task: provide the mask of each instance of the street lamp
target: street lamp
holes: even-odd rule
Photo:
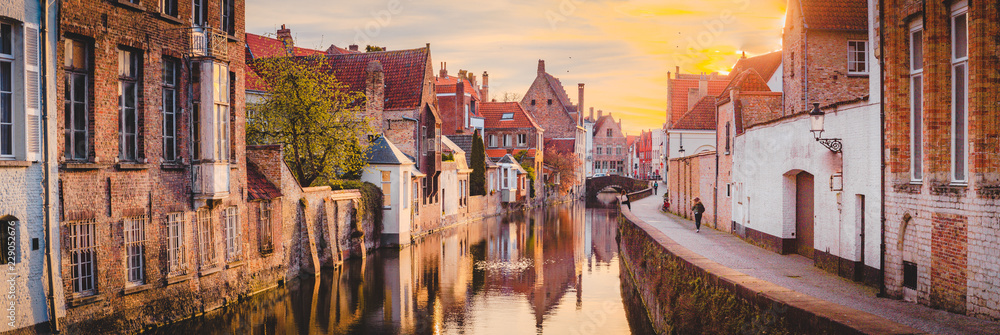
[[[833,138],[822,138],[822,134],[824,131],[825,114],[819,107],[819,103],[813,103],[814,108],[809,113],[811,124],[811,131],[818,142],[826,147],[834,153],[840,153],[842,150],[842,143],[841,139]]]

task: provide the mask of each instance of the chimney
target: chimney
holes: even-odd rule
[[[578,94],[578,110],[581,115],[582,115],[585,109],[584,104],[584,90],[585,84],[583,83],[579,83],[578,86],[579,93]]]
[[[457,130],[463,130],[468,123],[468,116],[465,112],[465,86],[463,82],[464,80],[460,70],[460,74],[457,76],[455,92],[455,112],[454,116],[450,117],[453,120],[457,121],[455,126]],[[461,121],[457,120],[461,117]]]
[[[439,75],[441,78],[445,78],[449,76],[448,75],[446,67],[446,62],[441,62],[441,66]]]
[[[598,120],[602,118],[603,116],[603,110],[598,110]]]
[[[285,24],[281,24],[281,29],[277,30],[277,39],[283,43],[286,49],[288,55],[294,56],[294,41],[291,35],[290,30],[286,28]]]
[[[384,77],[384,73],[382,65],[379,60],[374,60],[367,63],[365,89],[366,101],[366,106],[365,115],[370,121],[370,125],[376,133],[382,133],[382,127],[385,96],[384,91],[385,86]]]
[[[538,75],[545,73],[545,61],[540,59],[538,63],[538,67],[537,71]]]
[[[483,101],[488,101],[489,97],[489,79],[488,74],[485,70],[482,76],[483,84],[480,93],[482,102]]]
[[[589,117],[591,120],[595,120],[596,122],[596,119],[594,119],[594,108],[592,107],[590,107],[590,112]]]
[[[353,44],[348,46],[350,51],[355,51],[355,52],[359,51],[358,46],[357,44]]]
[[[680,71],[679,66],[676,66],[675,71],[676,69],[675,73],[679,79],[680,74]]]

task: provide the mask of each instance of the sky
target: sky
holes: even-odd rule
[[[479,77],[486,70],[489,74],[491,97],[510,91],[522,96],[535,79],[538,59],[545,59],[547,72],[560,79],[573,103],[577,103],[577,83],[585,83],[585,108],[593,107],[620,118],[625,132],[634,135],[645,129],[660,128],[664,122],[667,105],[667,77],[678,65],[683,73],[719,72],[728,73],[744,51],[748,57],[780,50],[786,0],[388,0],[348,1],[309,0],[246,0],[246,32],[272,36],[283,23],[291,30],[297,46],[325,50],[331,44],[346,48],[350,44],[383,46],[391,50],[419,48],[431,43],[431,57],[437,75],[441,62],[447,62],[449,75],[465,69]]]

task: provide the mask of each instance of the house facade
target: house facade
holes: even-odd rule
[[[388,246],[397,245],[406,245],[410,243],[413,223],[413,211],[410,207],[415,205],[412,193],[419,192],[419,189],[413,189],[411,181],[418,172],[415,167],[415,163],[391,142],[382,136],[372,142],[366,155],[366,160],[368,164],[362,174],[361,180],[379,186],[383,193],[383,220],[382,245]]]
[[[562,149],[573,154],[581,162],[586,161],[586,143],[588,135],[584,126],[583,115],[584,83],[578,84],[578,104],[573,105],[559,79],[546,72],[545,60],[539,60],[536,77],[521,101],[521,106],[528,111],[545,131],[544,139],[547,141],[552,140],[556,143],[572,142],[572,147]],[[575,177],[576,186],[572,191],[577,195],[582,194],[586,173],[586,169],[577,169]],[[560,143],[559,148],[566,147]]]
[[[483,72],[483,87],[478,86],[475,75],[461,69],[455,76],[449,76],[446,67],[447,63],[442,62],[439,74],[435,79],[435,88],[438,101],[438,108],[442,118],[443,135],[471,135],[474,130],[479,130],[482,134],[484,127],[484,118],[479,112],[479,107],[488,91],[488,72]]]
[[[885,287],[888,295],[949,311],[990,319],[1000,318],[998,287],[992,281],[1000,264],[996,256],[999,178],[997,133],[998,112],[995,102],[1000,89],[994,79],[996,66],[997,1],[916,2],[891,0],[883,3],[885,102],[885,237]]]
[[[61,279],[61,242],[60,238],[58,188],[56,115],[45,111],[53,111],[58,104],[54,88],[57,81],[52,79],[56,67],[54,59],[57,37],[53,29],[42,30],[43,27],[52,27],[58,18],[58,11],[41,7],[37,1],[9,1],[0,7],[0,41],[4,47],[0,50],[0,96],[5,103],[0,106],[0,184],[4,190],[0,195],[0,232],[5,252],[0,259],[8,272],[22,274],[19,280],[8,282],[9,291],[2,299],[5,306],[16,306],[16,310],[9,310],[11,318],[6,318],[0,331],[31,332],[41,333],[57,330],[53,321],[65,316],[65,299]]]
[[[528,113],[518,102],[488,102],[481,104],[480,112],[485,119],[485,135],[484,139],[487,150],[487,156],[491,158],[501,158],[505,155],[519,156],[521,163],[526,163],[534,169],[535,179],[533,186],[535,190],[535,197],[544,197],[544,180],[542,176],[544,161],[544,138],[546,132],[532,114]]]
[[[593,159],[593,167],[595,174],[614,175],[623,175],[625,172],[625,166],[628,153],[627,143],[625,135],[622,131],[620,118],[617,123],[611,114],[604,115],[602,111],[598,111],[598,117],[593,128],[593,132],[589,133],[594,148]]]

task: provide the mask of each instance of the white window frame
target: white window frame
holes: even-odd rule
[[[381,188],[383,195],[383,209],[391,209],[392,202],[391,185],[391,171],[381,171]]]
[[[147,220],[147,216],[138,216],[140,217],[125,218],[123,221],[124,241],[126,252],[126,277],[128,285],[141,285],[145,283],[145,262],[146,240],[145,228]]]
[[[496,135],[492,134],[490,135],[489,136],[489,146],[492,148],[496,148],[497,146],[497,140]]]
[[[176,213],[171,213],[167,214],[167,235],[168,273],[182,274],[186,268],[185,255],[184,213],[180,212]]]
[[[192,21],[193,25],[198,26],[204,26],[207,22],[207,0],[192,0]]]
[[[160,12],[165,15],[176,18],[179,17],[179,0],[160,0]],[[172,15],[170,12],[168,6],[172,6]]]
[[[82,296],[93,295],[97,293],[96,268],[96,221],[92,219],[68,223],[70,239],[70,261],[71,269],[70,273],[74,294]]]
[[[242,234],[239,222],[239,210],[237,206],[229,206],[223,211],[226,234],[226,254],[227,262],[233,262],[241,260],[242,246]]]
[[[869,75],[868,49],[868,41],[864,40],[848,40],[848,62],[847,66],[849,75]],[[860,64],[864,67],[863,71],[859,71],[855,70],[856,64]],[[863,59],[856,59],[859,52],[863,55]],[[858,45],[862,47],[862,50],[857,50]]]
[[[229,95],[230,87],[228,65],[221,63],[213,63],[213,90],[214,110],[217,119],[216,130],[216,149],[214,153],[216,156],[216,161],[225,162],[229,160],[230,132],[230,106]]]
[[[274,248],[273,228],[272,219],[273,216],[272,211],[272,204],[270,200],[264,200],[259,203],[258,227],[259,231],[258,237],[259,241],[259,251],[263,254],[268,254],[273,252]]]
[[[503,137],[503,147],[505,147],[506,148],[511,146],[511,138],[510,134],[504,134]]]
[[[17,77],[13,75],[17,68],[16,64],[17,44],[15,41],[15,34],[14,25],[6,22],[0,22],[0,29],[7,29],[7,34],[0,42],[10,47],[9,53],[3,53],[0,47],[0,64],[7,65],[6,73],[0,72],[0,99],[3,103],[0,107],[0,159],[9,160],[15,159],[17,138],[15,128],[14,79]],[[2,111],[6,107],[6,116]],[[6,89],[2,84],[6,81]]]
[[[953,4],[949,22],[951,34],[950,38],[952,103],[951,110],[951,178],[953,184],[966,184],[968,180],[969,160],[968,132],[969,128],[969,61],[968,48],[969,40],[968,29],[969,19],[967,2],[963,0]],[[959,56],[956,44],[956,19],[964,15],[966,27],[965,34],[966,47],[964,56]],[[959,68],[964,69],[963,82],[964,92],[958,92],[957,85],[957,73]],[[963,107],[963,116],[959,117],[957,107]],[[963,93],[965,99],[958,100],[958,93]],[[961,143],[956,139],[960,133],[963,137]],[[958,155],[955,153],[961,148],[962,154]],[[960,160],[962,167],[958,167]],[[960,128],[958,122],[962,122]]]
[[[909,32],[910,74],[910,140],[911,144],[910,149],[910,172],[911,182],[918,183],[923,181],[923,121],[924,111],[923,55],[924,33],[922,21],[916,21],[911,24]],[[916,60],[918,50],[920,53],[920,61]],[[914,48],[918,42],[920,50]],[[914,98],[919,95],[919,102]],[[920,87],[919,92],[917,88],[918,82]],[[916,36],[919,34],[919,41]]]
[[[93,45],[85,40],[66,38],[64,52],[64,68],[66,72],[66,83],[64,95],[65,111],[67,121],[65,139],[65,154],[67,160],[76,161],[87,161],[90,155],[89,146],[89,121],[90,111],[89,100],[90,96],[89,89],[92,70],[91,58],[93,57]],[[72,57],[74,53],[74,42],[79,43],[79,47],[84,49],[82,53],[83,60],[79,62],[84,67],[75,67],[76,59]],[[76,82],[82,82],[83,93],[79,95],[76,91]],[[77,136],[82,134],[82,144],[78,143]],[[82,128],[77,128],[76,123],[82,123]],[[78,146],[82,146],[81,153],[76,150]],[[82,101],[74,98],[82,95]],[[78,121],[77,117],[82,117],[83,121]],[[66,96],[72,97],[65,101]]]
[[[203,208],[197,211],[198,230],[199,240],[199,252],[201,264],[200,265],[202,269],[210,268],[216,265],[217,259],[215,254],[214,233],[214,228],[212,224],[212,216],[210,210]]]
[[[161,63],[163,72],[162,97],[162,105],[161,105],[163,121],[162,133],[163,151],[163,157],[165,161],[171,162],[179,160],[177,140],[177,120],[179,107],[178,104],[178,86],[180,71],[180,63],[177,59],[164,57]],[[168,63],[173,66],[172,78],[168,79]],[[172,108],[167,108],[168,102]],[[167,154],[172,152],[172,156]]]
[[[520,147],[526,147],[527,145],[527,134],[517,134],[517,145]]]

